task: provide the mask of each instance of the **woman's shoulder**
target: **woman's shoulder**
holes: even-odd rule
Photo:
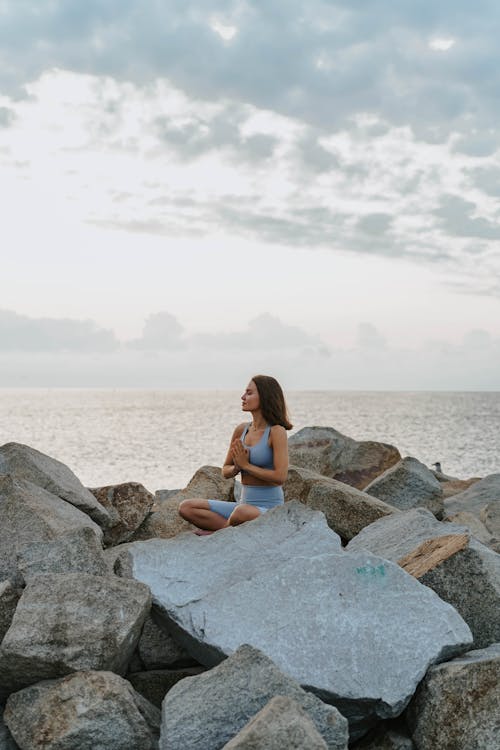
[[[286,431],[284,427],[281,425],[277,424],[272,426],[271,425],[270,434],[272,436],[279,437],[286,436]]]
[[[235,427],[233,434],[233,438],[237,438],[241,436],[245,429],[248,425],[248,423],[241,423]]]

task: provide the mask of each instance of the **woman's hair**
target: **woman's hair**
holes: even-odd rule
[[[260,401],[260,408],[262,415],[268,424],[272,426],[278,424],[289,430],[293,427],[289,420],[286,403],[282,389],[279,383],[274,377],[263,375],[256,375],[251,379],[256,385]]]

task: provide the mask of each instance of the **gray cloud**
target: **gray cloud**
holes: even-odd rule
[[[113,332],[100,328],[92,320],[80,320],[41,318],[36,319],[27,317],[8,310],[0,310],[0,351],[9,352],[60,352],[64,351],[73,352],[109,352],[117,349],[118,343]]]
[[[6,107],[0,106],[0,127],[8,127],[14,122],[15,118],[15,112],[11,109]]]
[[[433,141],[444,140],[452,130],[464,133],[463,148],[485,150],[483,129],[496,128],[500,105],[497,94],[500,80],[499,50],[496,31],[500,14],[499,5],[493,0],[435,2],[427,0],[414,4],[378,0],[366,3],[290,0],[286,4],[209,0],[173,0],[165,5],[147,0],[139,5],[131,0],[90,1],[58,0],[42,6],[34,0],[21,3],[8,0],[2,6],[3,50],[2,89],[17,89],[48,68],[57,66],[77,71],[109,75],[141,84],[165,76],[192,96],[204,98],[231,98],[286,114],[331,131],[346,124],[358,112],[378,112],[391,124],[409,124],[418,136]],[[230,42],[224,41],[209,27],[210,18],[215,15],[239,30]],[[452,38],[456,43],[446,51],[429,47],[431,38]],[[478,132],[477,145],[465,142],[474,128]]]
[[[472,177],[476,186],[481,190],[490,196],[500,198],[500,167],[496,166],[488,166],[468,170],[468,174]]]
[[[129,347],[137,349],[153,350],[160,351],[165,350],[180,349],[185,346],[185,340],[183,336],[184,329],[173,315],[165,311],[150,315],[145,322],[142,337],[126,343]]]
[[[441,228],[447,233],[460,237],[472,237],[480,239],[491,240],[500,239],[500,222],[493,222],[483,217],[473,217],[472,215],[477,209],[476,204],[465,200],[459,196],[448,194],[442,198],[440,208],[433,213],[440,219]]]
[[[193,346],[207,347],[219,350],[277,350],[296,349],[301,347],[313,345],[325,354],[326,348],[319,338],[312,336],[297,326],[286,324],[277,317],[267,313],[263,313],[250,321],[246,330],[227,333],[195,335],[191,340]]]

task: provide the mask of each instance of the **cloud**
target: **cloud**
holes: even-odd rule
[[[360,349],[369,349],[373,350],[385,348],[387,343],[385,338],[377,329],[374,325],[366,322],[363,322],[358,325],[357,336],[357,344]]]
[[[113,332],[100,328],[92,320],[80,320],[41,318],[36,319],[27,317],[8,310],[0,310],[0,352],[111,352],[117,348],[118,343]]]
[[[166,311],[164,311],[150,315],[145,322],[142,337],[138,339],[127,342],[127,346],[131,348],[159,351],[179,349],[185,347],[185,341],[183,338],[183,328],[174,316]]]
[[[472,214],[478,210],[478,207],[472,202],[465,200],[461,197],[456,195],[447,195],[442,198],[440,208],[435,211],[435,215],[441,219],[440,223],[443,230],[447,233],[461,237],[469,237],[488,240],[495,240],[500,239],[500,221],[492,221],[481,216],[474,217]]]
[[[191,345],[216,350],[271,350],[278,351],[290,349],[295,350],[303,347],[312,345],[323,351],[323,356],[326,348],[319,338],[309,334],[298,326],[286,324],[277,317],[267,313],[263,313],[250,321],[246,330],[225,333],[196,335],[191,338]]]

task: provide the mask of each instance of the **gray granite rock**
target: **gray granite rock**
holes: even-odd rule
[[[39,575],[30,580],[19,601],[10,627],[0,647],[0,693],[6,694],[44,679],[55,678],[78,670],[99,669],[123,673],[137,644],[145,618],[150,608],[151,598],[147,586],[130,580],[122,580],[115,576],[101,577],[85,574]]]
[[[5,724],[3,718],[3,709],[0,705],[0,750],[19,750],[19,746],[15,742],[9,730]]]
[[[91,517],[96,523],[104,526],[108,524],[110,520],[108,512],[82,484],[73,472],[64,464],[28,446],[11,442],[0,447],[0,474],[9,474],[17,479],[22,479],[42,488],[74,506]]]
[[[13,735],[23,750],[133,750],[157,750],[161,712],[136,692],[126,680],[113,673],[105,671],[81,671],[58,680],[51,680],[31,686],[11,695],[6,706],[5,719]]]
[[[161,707],[163,700],[168,691],[178,682],[182,679],[200,674],[206,671],[206,668],[201,666],[192,666],[173,669],[152,670],[135,672],[128,674],[127,678],[137,692],[144,696],[148,701],[159,708]]]
[[[323,476],[299,467],[291,466],[288,473],[287,481],[284,486],[285,500],[297,499],[312,509],[323,512],[330,527],[344,539],[350,539],[358,533],[365,526],[382,517],[399,512],[395,508],[359,490],[344,483]]]
[[[146,670],[151,669],[162,669],[171,667],[175,664],[184,664],[192,662],[191,658],[188,654],[172,637],[166,630],[161,628],[150,613],[146,619],[138,644],[138,649],[141,660]]]
[[[461,511],[447,518],[446,520],[465,528],[479,541],[497,552],[500,552],[500,540],[493,536],[485,525],[476,514],[466,511]]]
[[[360,489],[364,489],[372,480],[398,461],[401,457],[399,451],[393,445],[371,441],[357,441],[344,435],[331,427],[308,426],[302,429],[290,437],[288,442],[290,463],[313,471]]]
[[[498,542],[500,539],[500,499],[495,502],[491,502],[480,511],[480,519],[486,528]]]
[[[464,511],[472,512],[479,516],[482,509],[487,505],[491,503],[500,503],[500,473],[496,473],[487,476],[474,484],[464,491],[454,495],[445,501],[445,518],[449,518],[459,512]]]
[[[347,750],[347,722],[335,708],[326,705],[315,696],[302,690],[295,681],[281,672],[271,660],[257,650],[244,644],[231,656],[216,667],[198,676],[187,678],[177,683],[167,694],[163,702],[160,750],[218,750],[233,737],[277,694],[295,699],[312,721],[330,750]]]
[[[222,472],[220,467],[205,465],[196,471],[186,487],[178,492],[178,494],[171,497],[179,502],[183,500],[197,497],[206,498],[213,498],[230,502],[234,500],[234,479],[226,479],[222,476]]]
[[[107,546],[120,544],[129,540],[147,517],[153,507],[154,497],[142,484],[134,482],[129,482],[116,485],[111,485],[89,489],[98,501],[108,512],[110,516],[110,523],[104,530],[104,541]]]
[[[295,699],[283,696],[276,696],[269,701],[234,738],[224,745],[224,750],[284,750],[327,750],[327,745],[311,720]]]
[[[22,577],[19,570],[18,554],[34,543],[51,541],[66,533],[85,528],[91,529],[99,541],[102,539],[102,530],[86,514],[47,491],[29,482],[15,479],[9,475],[0,475],[0,516],[2,521],[0,525],[0,580],[9,578],[17,585],[22,584]]]
[[[0,582],[0,644],[3,639],[11,624],[20,595],[20,593],[8,580]]]
[[[500,644],[496,643],[483,650],[472,651],[462,657],[430,668],[418,689],[407,711],[407,718],[417,750],[500,750]]]
[[[500,556],[471,537],[466,547],[447,558],[418,578],[422,583],[431,588],[444,600],[454,606],[469,626],[473,634],[475,647],[480,648],[500,640]],[[455,534],[461,535],[468,530],[463,527],[437,521],[429,511],[419,508],[378,521],[362,530],[359,535],[348,544],[347,550],[352,551],[368,550],[396,563],[426,541]]]
[[[453,608],[440,600],[437,595],[395,565],[365,552],[349,554],[340,551],[337,537],[327,527],[323,516],[295,503],[288,503],[249,523],[217,532],[211,536],[138,543],[129,547],[134,576],[150,586],[156,607],[173,636],[200,662],[212,667],[247,642],[263,651],[287,674],[339,708],[351,721],[353,736],[361,735],[377,718],[398,715],[404,708],[429,664],[462,652],[472,641],[470,630]],[[394,654],[398,655],[396,670]]]
[[[52,573],[72,573],[81,572],[105,577],[108,573],[108,569],[101,544],[93,530],[87,527],[83,527],[63,534],[50,541],[36,542],[24,548],[19,554],[18,559],[19,569],[25,581],[39,574]]]
[[[406,457],[378,477],[364,489],[367,493],[401,510],[406,510],[416,507],[425,507],[438,517],[442,516],[444,507],[443,502],[443,491],[440,483],[426,466],[416,459],[411,457]]]
[[[415,750],[415,746],[405,729],[397,729],[387,728],[383,723],[376,731],[375,729],[374,736],[368,740],[364,738],[354,746],[355,750]]]
[[[144,540],[158,538],[171,538],[183,532],[192,531],[193,527],[178,514],[180,501],[174,498],[170,498],[162,502],[157,510],[153,510],[145,519],[141,525],[130,538],[131,541]]]

